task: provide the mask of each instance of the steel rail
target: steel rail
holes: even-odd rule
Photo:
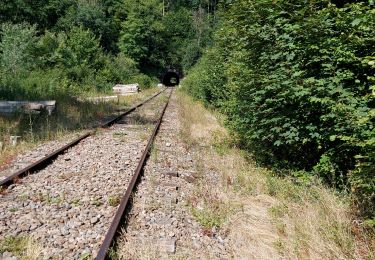
[[[165,91],[166,91],[167,88],[166,88],[152,96],[144,101],[132,107],[123,113],[103,124],[102,125],[101,127],[103,128],[108,127],[114,124],[119,121],[122,117],[127,115],[132,112],[138,108],[142,106],[156,97]]]
[[[24,168],[17,171],[4,179],[0,181],[0,187],[5,187],[15,183],[17,179],[25,175],[42,169],[46,166],[55,158],[59,155],[63,153],[70,148],[76,145],[83,140],[90,136],[94,134],[94,130],[84,134],[78,137],[69,143],[58,149],[48,154],[44,157],[37,161],[29,165]],[[119,121],[123,117],[131,113],[137,109],[153,99],[168,89],[166,88],[147,99],[132,107],[131,108],[105,123],[100,125],[99,128],[104,128],[109,127]]]
[[[82,140],[86,138],[91,135],[91,132],[80,136],[71,142],[64,146],[54,151],[41,159],[22,169],[9,176],[0,182],[0,186],[8,186],[13,183],[14,183],[16,179],[21,177],[27,173],[29,172],[33,172],[41,169],[47,165],[50,160],[51,160],[71,147],[77,144]]]
[[[145,164],[147,158],[149,154],[154,140],[159,129],[164,115],[169,103],[170,98],[173,92],[173,88],[169,95],[168,100],[165,105],[161,113],[154,129],[148,141],[146,148],[143,153],[140,159],[136,169],[128,186],[125,193],[120,202],[120,204],[117,210],[110,226],[101,246],[95,259],[98,260],[105,260],[107,256],[108,251],[113,242],[118,230],[118,228],[125,214],[124,214],[129,202],[132,193],[134,189],[136,183],[142,171]]]

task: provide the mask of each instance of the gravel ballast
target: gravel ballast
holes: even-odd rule
[[[108,129],[99,130],[96,134],[85,139],[78,145],[71,148],[65,153],[61,155],[50,165],[41,171],[21,179],[19,183],[11,185],[0,196],[0,239],[11,236],[18,237],[33,237],[43,248],[43,258],[51,257],[61,259],[71,258],[76,259],[83,255],[89,254],[95,256],[111,222],[118,205],[119,198],[123,195],[145,147],[154,123],[164,103],[160,98],[167,95],[168,91],[139,109],[129,117]]]
[[[122,235],[118,239],[117,253],[120,259],[227,259],[232,257],[227,247],[228,240],[218,235],[207,235],[206,231],[192,215],[189,200],[193,195],[195,186],[199,185],[200,179],[194,159],[196,155],[194,151],[188,148],[181,138],[180,131],[181,125],[178,115],[178,105],[175,94],[173,95],[165,114],[150,157],[146,164],[143,176],[133,197],[132,206],[125,224]]]

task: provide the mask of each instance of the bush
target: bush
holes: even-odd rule
[[[100,71],[100,75],[106,79],[107,80],[114,83],[122,83],[127,82],[133,77],[139,73],[136,62],[130,58],[121,53],[119,55],[115,57],[107,56],[105,61],[105,65],[103,69]]]
[[[23,24],[17,24],[3,23],[0,28],[0,70],[4,73],[10,73],[14,75],[31,68],[33,64],[33,58],[32,51],[34,47],[35,43],[37,39],[36,32],[36,27],[25,23]]]
[[[211,105],[220,106],[224,100],[228,100],[228,93],[226,90],[226,84],[227,80],[223,71],[224,71],[223,56],[218,48],[213,48],[208,51],[205,54],[194,67],[190,70],[187,78],[183,81],[182,85],[184,89],[186,89],[196,98],[204,101],[206,105],[211,104]]]
[[[153,84],[155,85],[156,83],[152,78],[144,74],[139,74],[133,77],[128,81],[131,83],[138,83],[140,87],[140,89],[145,89],[150,88]]]
[[[66,68],[77,67],[82,67],[87,66],[96,69],[102,65],[102,61],[100,58],[103,54],[100,45],[99,41],[91,31],[82,27],[73,27],[69,32],[65,33],[61,33],[61,38],[60,43],[57,49],[58,62]]]
[[[220,58],[213,59],[208,52],[188,77],[187,82],[193,95],[221,108],[227,113],[229,126],[237,132],[243,145],[254,152],[260,161],[281,168],[289,168],[309,171],[320,176],[333,186],[344,188],[351,184],[357,202],[364,213],[371,217],[375,211],[370,213],[366,210],[374,208],[374,160],[372,159],[374,142],[373,116],[374,106],[374,69],[375,59],[373,49],[375,42],[375,22],[373,9],[370,3],[350,3],[342,7],[338,7],[328,1],[278,1],[277,5],[271,0],[245,1],[241,0],[236,2],[225,12],[223,25],[219,28],[216,39]],[[211,81],[218,77],[224,80],[223,73],[227,79],[225,83]],[[222,96],[214,93],[225,93],[229,98],[223,102]]]
[[[47,31],[46,30],[45,34],[40,37],[36,44],[34,51],[35,57],[37,58],[36,63],[40,68],[48,68],[56,65],[58,57],[57,48],[58,50],[59,46],[63,40],[64,35],[57,35],[54,33]]]

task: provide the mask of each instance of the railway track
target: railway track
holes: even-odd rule
[[[140,103],[116,118],[103,125],[107,129],[101,130],[99,134],[88,133],[80,137],[46,157],[44,162],[38,162],[18,172],[6,181],[8,186],[19,176],[25,176],[20,185],[11,185],[0,197],[0,239],[10,236],[33,236],[37,243],[41,243],[44,249],[43,256],[62,258],[71,257],[75,259],[87,254],[93,256],[97,254],[97,259],[105,259],[125,212],[130,196],[140,174],[160,125],[173,89],[167,91],[163,90],[144,102]],[[37,174],[29,175],[24,175],[28,172],[41,169]],[[57,158],[52,164],[48,164],[53,158]]]
[[[120,205],[117,211],[109,229],[105,237],[105,238],[96,258],[98,260],[104,260],[106,257],[109,249],[114,239],[117,232],[122,219],[123,219],[125,211],[129,203],[130,197],[134,189],[136,183],[140,175],[147,158],[152,146],[152,144],[160,127],[165,111],[167,108],[172,91],[171,91],[167,101],[161,112],[158,120],[149,139],[148,140],[147,145],[140,159],[136,169],[127,189],[124,195],[121,200]]]
[[[33,163],[19,170],[0,181],[0,187],[5,187],[10,185],[17,181],[22,177],[26,175],[42,169],[50,163],[51,163],[54,158],[63,153],[70,148],[78,144],[83,140],[95,133],[95,131],[91,131],[81,135],[70,142],[66,144]],[[132,107],[119,115],[99,126],[99,128],[105,128],[109,127],[117,122],[122,118],[127,115],[133,112],[138,108],[142,106],[161,94],[166,91],[166,87],[165,89],[159,92],[147,99]]]

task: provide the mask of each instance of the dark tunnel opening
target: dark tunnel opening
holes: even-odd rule
[[[168,70],[164,75],[162,79],[162,83],[166,86],[171,87],[169,86],[174,86],[179,85],[180,81],[180,77],[178,72],[174,70]]]

